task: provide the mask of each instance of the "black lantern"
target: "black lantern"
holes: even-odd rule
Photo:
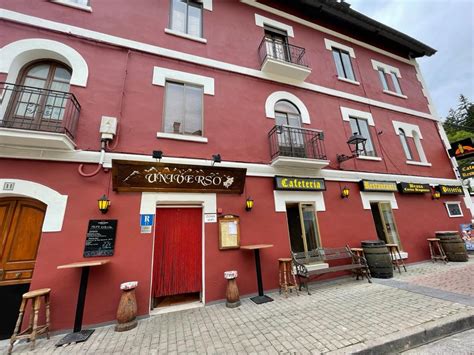
[[[107,212],[110,205],[111,204],[106,195],[104,194],[98,201],[98,207],[100,211],[104,214]]]
[[[158,159],[160,162],[163,156],[163,151],[153,151],[152,156],[154,159]]]
[[[345,185],[341,191],[341,198],[348,198],[350,193],[350,191],[348,187],[346,186]]]
[[[221,156],[218,152],[218,154],[212,155],[213,161],[212,165],[214,165],[216,163],[221,163]]]
[[[246,200],[246,211],[248,211],[252,210],[252,209],[254,205],[254,200],[249,197]]]
[[[340,163],[351,159],[359,156],[361,152],[365,151],[365,146],[367,139],[361,135],[357,132],[354,132],[352,136],[348,139],[347,143],[352,154],[351,156],[348,156],[344,154],[336,155],[338,163]]]

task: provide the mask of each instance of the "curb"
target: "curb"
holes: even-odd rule
[[[466,314],[447,317],[442,319],[428,322],[422,325],[416,326],[412,328],[394,333],[381,339],[371,340],[327,353],[329,354],[350,354],[367,355],[390,354],[396,354],[417,347],[426,343],[441,339],[450,335],[466,330],[474,328],[474,311],[470,311]]]

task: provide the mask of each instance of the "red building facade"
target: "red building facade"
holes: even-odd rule
[[[80,271],[56,269],[60,265],[83,260],[89,220],[117,220],[114,250],[108,265],[90,271],[84,324],[96,324],[114,320],[121,282],[137,280],[138,315],[148,315],[159,297],[194,292],[201,305],[225,298],[224,270],[238,270],[240,293],[246,295],[257,292],[253,254],[240,249],[220,250],[218,216],[239,216],[240,244],[273,244],[261,254],[265,290],[278,288],[277,259],[321,247],[359,246],[362,240],[382,239],[399,244],[408,263],[430,258],[426,240],[438,230],[454,230],[470,219],[463,193],[446,150],[447,141],[427,92],[415,58],[435,54],[432,48],[346,8],[347,4],[321,0],[321,11],[303,1],[150,1],[96,1],[0,1],[0,80],[2,84],[0,115],[0,201],[2,224],[2,289],[18,284],[52,288],[53,329],[70,328],[73,322]],[[152,151],[162,151],[161,164],[211,167],[216,153],[223,159],[213,167],[247,169],[243,192],[232,194],[174,188],[153,191],[138,184],[130,191],[115,190],[111,172],[117,160],[155,165]],[[151,234],[140,231],[140,215],[153,215],[154,221]],[[351,146],[346,142],[356,133],[366,140],[352,158]],[[112,203],[106,216],[97,209],[97,199],[105,194]],[[400,183],[416,184],[421,193],[402,193]],[[15,249],[20,243],[33,243],[28,256]],[[275,176],[286,179],[281,189],[275,189]],[[254,200],[254,208],[246,212],[246,199]],[[432,199],[434,189],[442,190],[441,199]],[[349,198],[340,198],[343,187],[349,188]],[[170,234],[176,237],[171,244],[162,244]],[[156,285],[164,281],[170,291]]]

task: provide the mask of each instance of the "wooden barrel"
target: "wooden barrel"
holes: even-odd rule
[[[368,241],[362,241],[361,243],[368,266],[372,277],[377,278],[393,278],[393,267],[391,258],[389,252],[388,248],[386,246],[384,241],[376,240],[370,240]]]
[[[463,239],[462,239],[457,231],[441,231],[436,233],[435,231],[436,237],[440,239],[440,243],[449,261],[458,262],[464,262],[468,261],[468,256],[465,244]]]

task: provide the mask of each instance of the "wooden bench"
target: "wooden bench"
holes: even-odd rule
[[[357,278],[361,275],[366,275],[369,283],[371,283],[371,279],[370,272],[367,265],[366,259],[353,253],[348,246],[341,248],[319,248],[307,253],[292,253],[296,274],[298,278],[300,292],[303,283],[309,295],[308,282],[312,279],[327,273],[351,270],[363,271],[356,274]],[[308,270],[308,264],[331,261],[334,260],[347,260],[347,263],[320,269]]]

